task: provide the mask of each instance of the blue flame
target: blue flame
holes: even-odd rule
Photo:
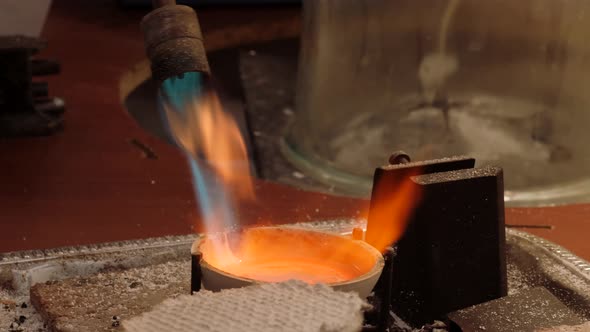
[[[233,212],[232,203],[225,189],[219,180],[217,174],[208,167],[205,161],[199,157],[199,151],[193,152],[187,151],[180,145],[187,158],[192,176],[194,190],[206,231],[210,231],[221,226],[226,229],[236,227],[236,218]],[[170,137],[174,138],[173,134],[164,110],[164,105],[174,112],[185,115],[189,107],[194,107],[192,103],[207,91],[206,78],[203,74],[196,72],[190,72],[178,77],[170,78],[163,82],[159,98],[160,114]],[[210,224],[215,221],[215,225]]]
[[[205,90],[205,78],[203,74],[196,72],[189,72],[177,77],[172,77],[166,80],[162,83],[161,92],[168,106],[171,107],[178,112],[184,113],[188,106],[194,99],[199,97]]]

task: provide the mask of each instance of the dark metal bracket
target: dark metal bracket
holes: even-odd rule
[[[414,211],[404,235],[396,244],[396,253],[392,260],[392,278],[384,274],[376,287],[387,289],[383,294],[390,294],[389,300],[393,311],[410,324],[418,326],[443,318],[447,313],[473,305],[489,301],[507,295],[503,187],[502,169],[494,167],[475,168],[475,159],[465,157],[455,157],[423,162],[409,162],[409,158],[402,158],[402,164],[384,166],[375,170],[371,207],[381,200],[386,200],[396,193],[397,186],[409,178],[421,193],[422,199]],[[367,237],[380,230],[371,228],[371,218],[376,218],[374,211],[369,211]],[[383,285],[386,279],[390,279],[390,285]]]

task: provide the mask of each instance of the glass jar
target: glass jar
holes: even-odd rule
[[[337,191],[362,196],[369,195],[374,167],[384,164],[392,151],[405,150],[415,161],[463,154],[475,157],[479,166],[493,164],[504,168],[507,205],[535,205],[585,201],[590,197],[590,150],[586,147],[590,134],[590,46],[587,41],[590,28],[590,1],[514,0],[406,0],[384,1],[356,0],[304,1],[304,21],[297,88],[296,117],[282,143],[282,150],[289,160],[309,175],[335,187]]]

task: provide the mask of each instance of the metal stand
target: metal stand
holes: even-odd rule
[[[30,58],[41,49],[45,47],[45,43],[39,39],[19,36],[0,37],[0,71],[3,75],[0,85],[0,137],[37,136],[50,135],[62,129],[63,121],[62,115],[65,110],[64,101],[58,98],[48,97],[48,87],[46,82],[32,82],[32,77],[50,75],[59,73],[60,69],[59,63],[49,60],[34,60]]]
[[[367,239],[380,230],[371,227],[373,218],[377,218],[373,207],[392,198],[401,182],[409,178],[421,193],[422,200],[414,211],[404,235],[396,244],[396,254],[393,260],[390,297],[393,311],[410,324],[418,326],[443,318],[447,313],[507,295],[503,187],[502,169],[494,167],[474,168],[475,160],[471,158],[459,157],[386,166],[376,169],[367,230]],[[384,274],[382,279],[389,276]],[[400,221],[390,220],[395,223]]]
[[[192,296],[192,294],[201,290],[201,286],[202,272],[200,264],[202,258],[202,254],[200,253],[194,253],[192,254],[191,255],[191,288],[190,292]]]

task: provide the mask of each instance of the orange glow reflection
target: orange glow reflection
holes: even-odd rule
[[[372,201],[369,213],[365,240],[374,247],[382,252],[388,247],[397,241],[403,234],[409,221],[412,212],[420,200],[419,186],[412,181],[410,175],[416,174],[415,172],[394,181],[376,181],[374,185]]]

